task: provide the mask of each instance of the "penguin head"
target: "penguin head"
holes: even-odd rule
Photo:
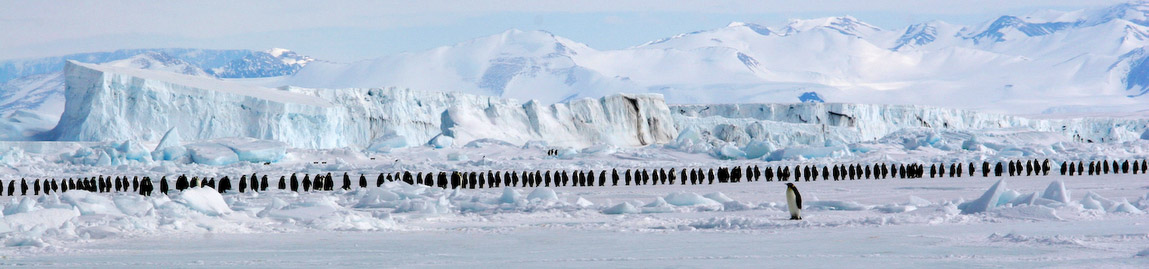
[[[790,188],[796,188],[794,184],[792,183],[786,183],[787,187]]]

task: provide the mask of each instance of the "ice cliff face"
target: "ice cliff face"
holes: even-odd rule
[[[929,129],[940,131],[963,131],[992,136],[995,130],[1009,130],[1013,132],[1033,131],[1059,134],[1069,141],[1076,140],[1080,142],[1118,142],[1138,139],[1137,135],[1149,129],[1149,119],[1121,118],[1032,119],[1021,117],[957,109],[917,106],[828,103],[816,103],[808,102],[791,104],[729,104],[707,105],[675,105],[670,107],[679,129],[695,128],[700,135],[714,138],[709,144],[730,143],[745,147],[759,141],[770,143],[773,147],[812,146],[820,147],[875,140],[904,130]]]
[[[459,93],[425,92],[402,89],[317,89],[290,87],[276,89],[247,86],[210,78],[113,66],[69,63],[65,74],[67,103],[59,125],[49,133],[49,139],[71,141],[157,141],[174,129],[183,140],[201,141],[232,137],[243,137],[280,141],[293,148],[349,148],[376,151],[415,146],[456,147],[480,140],[497,140],[523,146],[541,141],[550,146],[584,148],[596,145],[639,146],[660,144],[690,152],[718,154],[723,158],[755,158],[778,159],[850,154],[859,142],[880,141],[885,144],[903,144],[909,149],[927,146],[957,150],[991,146],[1003,138],[998,134],[1019,133],[1032,134],[1045,144],[1063,142],[1119,142],[1139,139],[1149,125],[1149,118],[1117,118],[1036,119],[957,109],[917,106],[826,103],[684,105],[668,106],[658,94],[625,94],[546,105],[535,102]]]
[[[322,89],[290,88],[272,89],[239,85],[210,78],[185,76],[171,73],[69,62],[65,69],[66,105],[60,123],[49,135],[58,140],[89,141],[156,141],[174,127],[184,140],[204,140],[225,137],[247,137],[282,141],[296,148],[327,148],[350,147],[363,149],[382,144],[386,147],[400,147],[426,144],[438,136],[450,137],[458,145],[482,138],[491,138],[519,144],[534,140],[544,141],[553,146],[587,147],[596,144],[635,146],[666,143],[674,139],[677,132],[668,108],[660,95],[650,94],[608,96],[598,99],[582,99],[563,104],[543,105],[534,102],[520,103],[516,100],[456,93],[437,93],[395,89]]]

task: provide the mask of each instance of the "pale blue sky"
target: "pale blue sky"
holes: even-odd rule
[[[493,34],[513,28],[524,30],[546,30],[601,50],[624,48],[681,33],[722,27],[733,21],[753,22],[771,26],[783,24],[788,20],[847,15],[886,29],[899,29],[913,23],[937,20],[966,25],[975,25],[1005,14],[1019,15],[1042,9],[1071,10],[1108,5],[1125,1],[1111,0],[1079,1],[1061,0],[971,1],[907,0],[838,1],[828,0],[798,1],[615,1],[603,0],[579,1],[511,1],[505,0],[457,1],[218,1],[20,1],[0,0],[0,59],[52,56],[71,53],[133,48],[152,48],[159,47],[268,49],[274,47],[288,48],[320,59],[347,62],[409,51],[419,51]]]

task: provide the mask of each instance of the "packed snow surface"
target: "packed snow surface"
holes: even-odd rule
[[[704,185],[506,188],[451,190],[395,182],[347,191],[292,193],[272,187],[270,191],[220,194],[211,188],[195,188],[149,198],[130,193],[93,193],[75,190],[44,196],[14,197],[3,203],[4,217],[0,219],[0,249],[7,254],[0,264],[139,267],[162,266],[276,266],[299,265],[358,266],[377,264],[412,266],[528,264],[546,267],[571,264],[604,266],[657,265],[742,266],[760,264],[878,265],[896,261],[914,265],[968,265],[1141,267],[1148,263],[1142,254],[1149,238],[1142,226],[1149,205],[1146,176],[1126,174],[1085,177],[1045,176],[1011,177],[1008,190],[1001,179],[983,177],[796,182],[807,202],[803,221],[788,220],[783,182],[747,182]],[[1003,203],[977,210],[959,210],[964,200],[982,206],[986,195],[1001,198],[1008,192],[1036,193],[1049,188],[1075,190],[1085,194],[1081,202]],[[454,244],[500,244],[516,241],[494,251],[458,247]],[[213,254],[211,259],[191,258],[179,254],[189,248]],[[785,254],[761,247],[781,243],[790,245]],[[409,257],[448,254],[433,261]],[[626,252],[604,242],[626,242]],[[683,248],[647,250],[658,245],[675,245]],[[145,259],[146,255],[173,256],[168,259]],[[726,246],[721,248],[689,247],[698,244]],[[283,251],[309,254],[282,256]],[[531,256],[513,255],[531,249]],[[378,255],[412,251],[403,255]]]

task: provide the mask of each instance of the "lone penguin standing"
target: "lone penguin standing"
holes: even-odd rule
[[[801,196],[799,192],[793,183],[787,183],[787,189],[786,194],[788,205],[789,211],[791,215],[791,220],[802,220],[801,216],[802,200]]]

